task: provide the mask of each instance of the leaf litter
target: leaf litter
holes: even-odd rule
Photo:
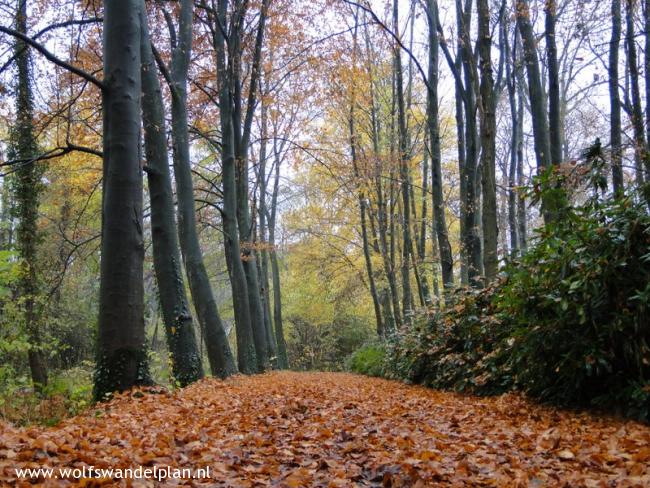
[[[151,480],[87,479],[39,479],[30,481],[45,486],[146,486],[287,487],[427,487],[431,486],[542,487],[637,487],[650,486],[650,427],[642,424],[536,405],[515,393],[493,398],[480,398],[343,373],[309,373],[277,372],[248,377],[238,376],[224,381],[208,378],[179,391],[149,389],[126,392],[80,416],[65,420],[55,427],[16,428],[0,422],[0,483],[31,487],[29,480],[16,480],[15,468],[71,467],[124,468],[147,467],[210,468],[211,479]]]

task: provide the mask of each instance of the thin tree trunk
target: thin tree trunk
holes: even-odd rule
[[[465,134],[464,133],[465,153],[463,168],[464,172],[463,182],[465,186],[465,201],[460,204],[464,207],[463,218],[464,222],[462,227],[463,233],[461,240],[466,253],[468,282],[473,286],[480,285],[480,278],[482,266],[481,247],[481,239],[478,231],[477,172],[477,165],[478,149],[477,145],[478,135],[476,124],[476,114],[478,110],[476,99],[478,91],[478,76],[471,47],[470,31],[471,21],[471,0],[467,0],[464,11],[461,0],[456,0],[456,7],[458,20],[460,56],[463,70],[465,87],[463,100],[464,104]]]
[[[517,102],[517,81],[515,72],[516,68],[516,40],[513,45],[511,54],[510,44],[507,35],[504,38],[504,44],[506,60],[506,81],[511,119],[511,132],[509,156],[510,156],[507,178],[508,184],[507,196],[508,202],[508,224],[510,236],[510,248],[512,256],[517,256],[519,249],[519,229],[517,223],[517,192],[515,188],[517,184],[517,147],[519,139],[519,126]]]
[[[275,161],[275,174],[269,220],[269,239],[273,293],[274,310],[273,308],[275,331],[276,339],[278,347],[278,368],[285,369],[289,368],[286,344],[283,327],[280,277],[277,253],[277,247],[275,241],[275,234],[277,218],[277,210],[279,190],[280,172],[281,160],[277,152],[278,151],[274,151]]]
[[[644,44],[645,66],[644,72],[645,78],[645,96],[646,104],[645,108],[646,126],[646,143],[650,146],[650,0],[645,0],[644,5]],[[616,0],[619,4],[619,37],[620,35],[620,0]],[[650,148],[648,148],[648,152],[650,152]]]
[[[437,91],[439,75],[439,43],[437,31],[438,19],[438,9],[437,0],[428,0],[427,6],[429,54],[427,105],[427,122],[428,126],[431,161],[431,174],[432,212],[440,258],[443,285],[445,293],[454,287],[453,264],[453,258],[447,229],[443,191],[439,120],[438,95]],[[464,158],[464,143],[461,137],[458,142],[460,154],[461,146]],[[459,116],[462,118],[462,111]]]
[[[524,108],[524,89],[521,77],[518,77],[518,86],[517,90],[518,94],[517,120],[518,126],[517,133],[518,139],[516,144],[517,164],[517,187],[524,188],[525,184],[523,148]],[[524,191],[519,190],[517,193],[518,239],[519,248],[522,253],[526,251],[527,247],[527,223],[526,200],[526,195]],[[518,65],[515,69],[515,77],[520,68]]]
[[[612,0],[611,8],[612,24],[612,33],[610,43],[608,75],[610,103],[610,135],[612,166],[612,180],[614,193],[618,195],[622,194],[624,187],[622,164],[621,108],[619,93],[619,73],[618,69],[619,61],[619,53],[621,34],[622,29],[621,24],[621,4],[620,0]],[[646,53],[646,60],[650,59],[650,53]],[[646,80],[646,90],[650,89]],[[645,76],[650,76],[647,72]],[[649,103],[646,107],[650,107]]]
[[[222,217],[224,236],[224,244],[229,267],[237,334],[238,363],[240,372],[251,375],[258,369],[249,302],[248,287],[242,262],[237,217],[237,201],[236,164],[234,146],[233,115],[232,97],[226,60],[226,47],[224,33],[226,22],[228,0],[218,0],[218,17],[215,21],[220,24],[214,30],[214,43],[217,61],[217,72],[219,91],[222,152],[222,180],[223,202]]]
[[[639,82],[639,75],[634,24],[634,12],[635,4],[634,0],[626,0],[626,40],[627,66],[630,79],[630,86],[632,106],[631,121],[633,129],[635,164],[637,171],[637,184],[641,187],[649,180],[650,174],[650,160],[646,145],[644,129],[644,122],[641,101]],[[650,195],[646,195],[646,199],[650,205]]]
[[[412,228],[411,248],[409,250],[415,278],[420,306],[427,306],[431,304],[431,298],[426,275],[421,269],[422,261],[419,256],[417,248],[420,241],[418,225],[419,218],[417,214],[417,208],[415,198],[415,193],[412,176],[409,175],[410,198]]]
[[[560,92],[555,27],[556,23],[557,7],[557,0],[546,0],[544,4],[545,16],[545,36],[548,78],[548,103],[549,127],[550,163],[556,165],[561,163],[563,159],[562,143],[563,137],[563,129],[560,108]]]
[[[402,260],[401,265],[403,313],[405,318],[413,313],[414,306],[410,280],[410,251],[412,247],[411,234],[409,184],[409,161],[407,141],[407,131],[405,109],[403,79],[401,57],[401,48],[395,43],[394,48],[395,92],[397,107],[398,160],[400,173],[403,218],[402,223]],[[393,21],[395,33],[399,33],[398,0],[393,1]]]
[[[248,183],[248,158],[249,142],[256,99],[256,93],[261,70],[261,55],[269,0],[263,0],[261,7],[251,71],[251,77],[248,96],[246,113],[242,125],[241,60],[241,37],[243,33],[242,19],[234,22],[235,31],[230,36],[231,44],[229,52],[231,61],[231,81],[234,88],[232,117],[233,121],[234,151],[237,164],[236,180],[237,186],[237,219],[242,252],[242,258],[246,281],[252,328],[255,345],[258,371],[262,372],[269,368],[269,346],[267,341],[262,303],[256,262],[257,256],[252,232],[253,222],[249,206]],[[238,11],[240,2],[236,0],[234,8]]]
[[[459,187],[460,207],[460,280],[462,285],[469,285],[468,266],[468,256],[465,241],[467,232],[465,228],[465,224],[467,220],[466,212],[467,192],[467,174],[465,169],[466,161],[466,153],[464,119],[464,103],[461,93],[464,87],[458,78],[455,82],[455,112],[457,148],[458,167],[460,183]],[[459,40],[455,66],[459,72],[462,68],[460,51],[462,48]],[[442,251],[441,253],[441,267],[442,265]],[[445,281],[443,277],[443,285]]]
[[[516,18],[518,29],[521,35],[523,50],[523,57],[526,67],[528,83],[535,151],[538,173],[543,172],[551,163],[549,130],[539,65],[537,54],[537,45],[530,18],[528,0],[517,0]],[[547,200],[542,202],[542,212],[546,223],[555,218],[556,214],[555,210],[556,204]]]
[[[260,266],[261,292],[263,302],[264,322],[269,348],[269,353],[273,366],[277,367],[278,351],[277,341],[274,334],[271,314],[269,284],[268,268],[269,264],[267,234],[267,207],[266,203],[267,183],[266,164],[267,160],[268,128],[268,108],[262,96],[261,111],[261,133],[259,167],[258,175],[259,195],[259,207],[258,211],[259,219],[259,241],[261,245],[260,255],[261,259],[259,262]]]

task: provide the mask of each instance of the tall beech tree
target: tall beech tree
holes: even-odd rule
[[[478,71],[473,51],[470,33],[472,21],[472,0],[466,0],[464,7],[461,0],[456,0],[456,6],[460,64],[462,68],[464,86],[461,91],[463,104],[464,130],[463,141],[464,155],[459,160],[461,176],[461,185],[465,185],[461,199],[463,225],[461,229],[461,238],[466,256],[466,265],[468,281],[472,286],[480,284],[483,264],[481,250],[481,237],[479,231],[479,208],[477,191],[478,187],[478,162],[479,144],[476,118],[479,108],[477,100],[479,93],[479,84]]]
[[[261,245],[260,258],[257,262],[259,274],[264,318],[264,323],[269,351],[269,356],[272,360],[272,364],[278,367],[278,346],[273,328],[273,324],[270,301],[269,263],[267,243],[268,238],[267,233],[268,222],[267,209],[267,189],[268,177],[266,167],[269,158],[267,150],[268,144],[268,107],[262,95],[260,115],[261,135],[257,180],[259,188],[258,219],[258,235]],[[262,80],[260,80],[260,91],[262,91]]]
[[[631,102],[628,105],[628,112],[633,130],[634,154],[634,161],[637,186],[642,187],[648,180],[650,173],[650,160],[646,144],[642,103],[640,91],[640,80],[636,42],[634,14],[636,2],[633,0],[625,0],[626,35],[625,39],[626,59],[627,73],[629,77],[629,82]],[[646,195],[646,199],[650,202],[650,195]]]
[[[270,251],[271,272],[273,291],[273,317],[274,327],[278,349],[278,359],[277,364],[280,369],[285,369],[289,367],[282,312],[282,305],[280,271],[276,240],[276,227],[278,212],[278,203],[280,183],[281,158],[278,150],[276,141],[274,139],[274,164],[275,168],[270,208],[268,215],[268,239]]]
[[[186,293],[178,241],[172,185],[168,157],[164,108],[162,94],[156,65],[153,56],[144,1],[141,1],[142,108],[146,159],[145,170],[147,174],[151,206],[151,222],[154,265],[168,346],[171,355],[173,376],[183,386],[204,377],[201,358],[194,333],[193,322]],[[208,335],[207,345],[209,350],[216,345],[215,340]]]
[[[404,81],[401,52],[402,48],[398,43],[399,37],[394,44],[394,74],[395,84],[394,89],[397,108],[397,159],[399,166],[400,187],[402,202],[402,261],[401,265],[402,301],[402,309],[404,321],[414,310],[414,304],[410,278],[410,259],[412,247],[411,224],[410,180],[409,167],[410,156],[408,146],[406,118],[406,110],[404,96]],[[393,0],[393,25],[396,35],[399,36],[399,4],[398,0]]]
[[[235,142],[233,116],[233,93],[230,74],[232,58],[230,51],[233,47],[233,43],[226,43],[226,32],[230,32],[229,40],[235,31],[226,30],[228,15],[228,1],[219,0],[216,11],[209,7],[205,8],[207,23],[211,33],[216,57],[216,66],[219,97],[219,112],[221,136],[222,182],[223,201],[222,218],[225,250],[232,290],[237,339],[238,365],[241,373],[250,374],[259,370],[253,331],[247,281],[241,254],[237,214],[237,163],[235,155]],[[263,327],[263,322],[259,325]]]
[[[428,0],[427,5],[429,62],[428,73],[427,102],[427,121],[428,125],[431,163],[431,177],[432,208],[434,225],[440,257],[443,287],[447,291],[454,287],[453,258],[448,233],[444,204],[441,156],[438,99],[439,57],[438,22],[438,9],[437,0]],[[422,237],[424,241],[424,231]]]
[[[188,72],[191,58],[193,23],[193,2],[189,0],[182,0],[177,30],[171,16],[167,11],[163,10],[170,33],[171,49],[171,64],[167,68],[158,55],[158,63],[165,75],[170,89],[174,172],[176,183],[179,240],[186,272],[198,319],[205,333],[208,356],[213,376],[226,377],[236,372],[235,363],[218,309],[203,257],[197,229],[194,190],[190,157],[187,98]]]
[[[140,49],[141,39],[140,0],[122,0],[104,2],[104,38],[103,143],[104,151],[101,260],[97,363],[96,367],[94,397],[99,400],[114,391],[151,383],[145,341],[143,293],[143,266],[144,254],[143,231],[143,178],[140,157],[141,99],[141,60]]]
[[[233,89],[233,102],[231,113],[233,120],[233,133],[234,153],[237,165],[236,170],[237,220],[242,253],[242,261],[245,274],[253,335],[255,345],[258,371],[265,371],[270,365],[269,344],[267,338],[262,301],[262,296],[257,265],[257,252],[254,240],[254,224],[249,202],[249,155],[252,126],[258,99],[258,91],[261,72],[261,60],[268,9],[270,0],[262,0],[250,67],[248,88],[245,110],[242,103],[244,95],[241,46],[244,34],[244,18],[247,12],[248,2],[239,0],[234,0],[235,13],[231,21],[232,31],[229,37],[229,66],[230,82]]]
[[[611,0],[612,32],[609,47],[608,79],[610,102],[610,141],[612,153],[612,180],[614,192],[619,193],[623,191],[622,146],[621,115],[621,103],[619,93],[619,53],[622,27],[621,24],[621,0]],[[650,40],[650,35],[645,37]]]
[[[557,53],[556,30],[557,8],[557,0],[546,0],[544,5],[545,17],[545,32],[546,60],[548,76],[548,106],[549,128],[550,162],[555,165],[560,164],[563,160],[562,147],[563,149],[563,130],[561,114],[560,97],[560,80]]]
[[[488,282],[496,277],[498,270],[498,256],[497,252],[498,236],[496,191],[496,173],[495,151],[496,137],[496,103],[497,91],[494,80],[491,56],[492,44],[490,24],[490,10],[488,0],[477,0],[478,10],[478,36],[477,45],[480,63],[480,123],[481,155],[480,159],[481,173],[482,204],[483,259],[485,277]]]

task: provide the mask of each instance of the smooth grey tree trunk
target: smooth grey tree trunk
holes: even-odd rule
[[[560,87],[555,28],[557,12],[557,0],[546,0],[544,5],[545,17],[545,37],[548,80],[548,103],[550,158],[551,164],[558,165],[563,161],[563,127],[560,106]]]
[[[101,401],[114,391],[127,389],[133,386],[151,383],[148,367],[145,339],[143,292],[143,183],[140,153],[140,136],[141,118],[140,114],[141,76],[139,0],[104,1],[104,96],[103,100],[104,116],[103,128],[104,150],[101,259],[97,360],[95,374],[94,398]]]
[[[518,105],[517,110],[517,119],[518,127],[517,131],[518,139],[516,144],[517,166],[517,187],[524,188],[525,184],[523,146],[524,112],[524,90],[522,76],[516,76],[520,71],[519,66],[515,71],[515,75],[517,79],[517,90],[518,96],[517,101]],[[518,228],[518,242],[521,252],[525,252],[527,248],[527,222],[526,195],[524,191],[518,191],[517,206]]]
[[[641,188],[649,181],[650,173],[650,158],[648,158],[644,129],[644,123],[641,98],[640,94],[638,61],[635,35],[634,16],[635,2],[632,0],[626,0],[626,40],[627,66],[629,75],[632,106],[630,117],[633,129],[634,151],[634,155],[637,181],[637,185]],[[650,194],[647,194],[645,199],[650,203]]]
[[[268,136],[268,107],[262,96],[261,105],[261,135],[258,176],[259,196],[258,214],[259,226],[259,241],[261,244],[259,266],[264,317],[264,323],[271,362],[275,368],[278,364],[278,348],[276,339],[273,328],[270,299],[269,266],[267,231],[267,181],[268,177],[266,172]]]
[[[397,117],[398,155],[402,203],[402,261],[401,265],[402,285],[402,308],[404,321],[414,312],[414,306],[410,280],[410,250],[412,249],[410,212],[411,204],[409,194],[410,190],[409,179],[409,159],[407,143],[407,131],[405,109],[403,79],[403,72],[401,58],[401,48],[395,43],[394,50],[395,94],[397,105]],[[398,15],[399,7],[398,0],[393,0],[393,22],[395,31],[399,34],[399,19]]]
[[[463,172],[462,181],[465,199],[461,203],[463,210],[463,220],[461,240],[465,252],[468,281],[471,286],[479,286],[481,282],[481,272],[483,266],[481,252],[481,240],[478,227],[479,223],[478,215],[479,211],[477,186],[478,154],[478,133],[476,123],[476,116],[478,109],[476,98],[479,92],[478,81],[478,75],[470,36],[472,5],[471,0],[467,0],[464,9],[461,0],[457,0],[456,5],[459,34],[459,51],[462,67],[464,83],[463,93],[464,117],[464,137],[465,153],[462,168]]]
[[[644,53],[645,57],[644,61],[645,89],[645,98],[646,102],[645,109],[646,143],[650,145],[650,0],[645,0],[643,12],[644,12]],[[647,151],[650,153],[650,146]],[[618,1],[620,6],[620,0],[616,0]]]
[[[490,27],[490,12],[488,0],[477,0],[478,8],[478,48],[480,63],[480,102],[482,106],[480,113],[481,163],[482,211],[481,215],[483,232],[483,264],[486,283],[490,282],[496,278],[498,271],[498,226],[497,217],[495,152],[496,132],[496,95],[492,69],[491,53],[492,45]]]
[[[429,53],[427,107],[427,116],[431,161],[431,173],[432,211],[440,259],[443,286],[445,293],[453,289],[454,283],[452,250],[450,244],[446,220],[443,190],[439,120],[438,95],[437,91],[439,75],[439,43],[437,31],[438,19],[438,9],[437,0],[428,0],[427,5]]]
[[[530,18],[528,0],[517,0],[516,17],[517,26],[521,35],[523,51],[523,59],[525,63],[528,81],[529,95],[534,141],[534,146],[538,173],[543,172],[551,163],[550,145],[548,121],[546,111],[539,64],[537,54],[537,45]],[[549,222],[556,217],[552,207],[556,204],[546,201],[542,201],[542,211],[545,221]]]
[[[204,332],[212,375],[224,378],[237,372],[233,357],[219,312],[205,265],[197,231],[195,202],[190,160],[187,103],[187,83],[192,41],[193,4],[192,0],[182,0],[178,31],[177,44],[172,44],[172,56],[169,74],[169,83],[171,95],[171,121],[173,148],[173,164],[176,183],[179,241],[189,285],[198,319]]]
[[[275,329],[276,340],[278,347],[278,366],[281,370],[289,368],[286,343],[284,333],[282,314],[282,304],[280,280],[280,276],[275,235],[276,229],[280,177],[281,159],[277,151],[274,150],[275,167],[275,171],[273,188],[269,218],[269,239],[272,281],[273,287],[273,314]]]
[[[509,157],[509,164],[507,177],[508,185],[507,195],[508,201],[508,223],[510,239],[509,245],[512,257],[519,253],[520,245],[519,230],[517,218],[517,160],[517,148],[520,135],[519,130],[518,110],[517,101],[517,77],[515,71],[518,67],[516,65],[517,56],[516,45],[516,39],[511,49],[507,34],[504,39],[504,44],[506,60],[505,66],[506,72],[506,80],[511,120],[511,131]]]
[[[219,0],[216,22],[218,26],[213,29],[214,45],[216,53],[217,77],[219,93],[222,151],[222,180],[223,202],[222,217],[226,257],[229,263],[229,271],[232,290],[237,339],[238,364],[240,372],[248,375],[258,371],[258,361],[256,355],[256,346],[254,341],[247,281],[241,257],[240,239],[238,225],[237,211],[238,205],[234,140],[233,119],[233,98],[230,86],[231,79],[227,63],[224,29],[226,25],[228,5],[227,0]]]
[[[142,110],[145,139],[146,169],[150,196],[152,237],[154,265],[169,352],[171,356],[173,377],[182,387],[203,377],[203,370],[200,352],[197,345],[189,304],[186,294],[178,241],[173,195],[167,150],[166,127],[162,93],[150,41],[144,1],[141,1]],[[208,340],[208,349],[212,344]]]

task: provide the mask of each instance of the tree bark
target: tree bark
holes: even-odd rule
[[[516,33],[515,40],[511,49],[507,34],[504,39],[504,44],[506,60],[506,83],[507,87],[511,120],[511,131],[508,174],[508,189],[507,193],[508,203],[508,224],[510,236],[510,250],[512,256],[517,256],[520,246],[519,229],[517,219],[517,192],[516,188],[517,184],[517,149],[520,135],[519,130],[518,108],[517,103],[517,77],[515,71],[518,67],[516,65],[517,56],[516,45]]]
[[[491,51],[492,43],[490,29],[490,13],[488,0],[477,0],[478,6],[478,48],[480,60],[480,102],[483,106],[480,115],[481,159],[482,207],[483,247],[483,263],[486,283],[490,282],[496,278],[498,271],[498,234],[496,188],[495,149],[496,127],[496,95],[492,72]]]
[[[216,22],[220,24],[214,30],[214,43],[217,61],[217,73],[219,89],[220,115],[222,150],[222,180],[223,202],[222,217],[224,236],[224,244],[229,267],[237,334],[238,363],[240,372],[248,375],[258,371],[258,365],[252,325],[247,282],[242,261],[237,220],[237,200],[236,165],[234,148],[233,111],[233,99],[230,87],[230,78],[226,62],[226,49],[224,33],[227,15],[227,0],[219,0]]]
[[[544,101],[544,96],[537,53],[537,45],[530,18],[528,0],[517,0],[516,22],[522,39],[523,55],[527,73],[535,152],[538,173],[542,172],[551,165],[550,143],[548,121]],[[542,211],[545,222],[549,222],[557,216],[554,210],[555,203],[547,200],[542,202]]]
[[[557,10],[557,0],[546,0],[544,4],[545,18],[545,33],[548,79],[548,101],[550,160],[551,164],[559,165],[563,160],[562,142],[563,140],[563,128],[560,109],[560,96],[559,75],[555,29]]]
[[[140,108],[141,76],[139,0],[125,0],[118,2],[108,1],[104,3],[104,117],[104,150],[102,228],[98,338],[98,352],[95,376],[94,398],[101,401],[111,392],[150,383],[145,340],[143,308],[143,261],[144,257],[142,204],[143,192],[142,170],[140,162],[140,131],[141,123]]]
[[[154,265],[169,352],[171,356],[173,377],[182,387],[203,377],[203,370],[200,352],[197,345],[192,319],[186,294],[178,242],[173,196],[167,151],[166,131],[162,93],[152,52],[144,1],[141,4],[142,109],[145,138],[146,168],[151,206],[151,222]],[[212,345],[209,340],[208,349]]]
[[[478,138],[476,123],[476,116],[478,109],[476,99],[478,92],[478,76],[471,47],[470,31],[471,21],[471,0],[467,0],[464,10],[461,0],[457,0],[456,3],[460,56],[463,71],[464,85],[463,92],[465,132],[464,137],[465,150],[462,181],[465,199],[461,204],[463,208],[463,220],[461,241],[466,254],[466,266],[469,285],[479,286],[481,282],[482,259],[481,254],[481,240],[478,230],[477,178]]]
[[[261,291],[264,316],[264,323],[269,349],[269,355],[273,366],[277,367],[278,359],[278,347],[273,328],[270,302],[269,281],[269,276],[268,269],[269,265],[267,231],[267,206],[266,202],[267,192],[267,176],[266,172],[268,135],[268,108],[262,96],[261,111],[261,134],[258,177],[259,195],[259,204],[258,208],[259,222],[259,242],[261,243],[259,267],[261,282]]]
[[[269,238],[271,269],[273,288],[273,313],[276,339],[278,347],[278,366],[281,370],[289,368],[286,344],[283,326],[281,293],[279,268],[275,238],[277,211],[279,188],[281,159],[275,150],[275,174],[269,219]]]
[[[622,164],[621,108],[621,103],[619,93],[619,53],[621,34],[621,4],[620,0],[612,0],[611,6],[612,26],[612,32],[609,47],[610,48],[609,55],[608,78],[610,103],[610,136],[612,167],[612,180],[614,193],[618,195],[622,194],[624,187]],[[648,54],[646,52],[646,59],[649,59]],[[646,85],[646,89],[650,88]]]
[[[402,261],[401,265],[402,285],[402,308],[404,320],[412,314],[414,310],[413,298],[410,281],[410,250],[412,249],[411,234],[410,210],[409,159],[407,143],[407,132],[404,97],[403,74],[401,59],[401,49],[395,42],[394,49],[395,93],[397,105],[398,160],[401,186],[403,219],[402,224]],[[395,31],[399,36],[398,0],[393,1],[393,22]]]
[[[15,55],[18,73],[16,92],[16,124],[12,131],[11,152],[10,158],[29,161],[19,165],[12,179],[15,216],[19,219],[16,231],[16,243],[20,258],[21,273],[18,282],[19,297],[23,306],[25,326],[29,342],[28,359],[32,381],[35,390],[40,391],[47,385],[48,377],[46,364],[42,349],[41,327],[37,300],[39,288],[36,268],[38,235],[37,221],[40,196],[42,189],[41,177],[43,170],[41,162],[29,160],[37,156],[38,151],[33,122],[33,97],[31,83],[31,64],[29,47],[22,41],[17,39],[15,47]],[[27,0],[19,0],[16,18],[16,30],[23,34],[27,34]]]
[[[645,107],[646,127],[646,143],[650,145],[650,66],[650,0],[645,0],[644,5],[644,43],[645,67],[644,71],[645,79],[645,97],[646,103]],[[620,0],[616,0],[619,2],[619,24],[620,22]],[[650,148],[648,148],[648,152],[650,153]]]
[[[525,184],[523,148],[524,110],[524,93],[523,80],[517,74],[521,69],[518,62],[515,71],[515,75],[517,79],[517,90],[518,96],[517,119],[518,127],[517,131],[518,139],[516,144],[517,169],[517,187],[524,188]],[[520,190],[517,194],[518,240],[519,247],[522,253],[526,251],[527,247],[527,223],[526,196],[525,192]]]
[[[626,0],[626,40],[627,66],[630,79],[630,89],[631,93],[632,109],[630,117],[633,128],[634,152],[637,180],[637,184],[641,189],[649,179],[650,175],[650,160],[646,145],[644,129],[644,123],[641,100],[639,82],[639,74],[635,36],[634,17],[634,0]],[[647,194],[646,199],[650,205],[650,194]]]
[[[437,93],[439,74],[438,64],[439,60],[439,43],[437,31],[438,19],[438,9],[437,0],[428,0],[427,5],[429,54],[427,105],[427,121],[428,125],[431,163],[431,175],[432,211],[440,258],[443,287],[446,293],[454,287],[453,260],[446,222],[442,175],[438,99]]]

